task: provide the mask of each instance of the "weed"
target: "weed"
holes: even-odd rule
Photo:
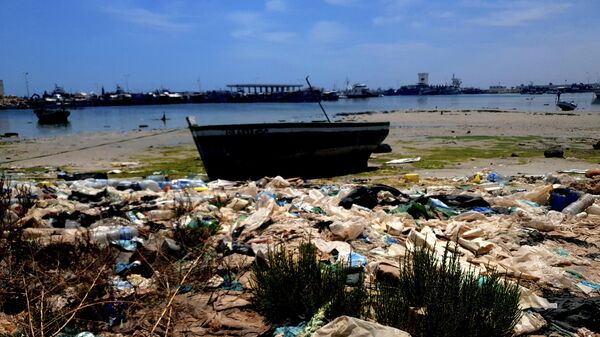
[[[206,216],[204,217],[195,217],[186,225],[176,227],[174,233],[175,239],[181,244],[185,250],[193,250],[202,248],[208,239],[213,235],[217,233],[220,228],[219,220]]]
[[[347,289],[346,282],[350,269],[343,265],[320,265],[317,259],[316,248],[312,243],[304,243],[299,247],[297,259],[281,245],[268,252],[266,261],[257,260],[252,268],[253,274],[252,290],[258,310],[264,314],[271,322],[280,323],[287,321],[295,322],[308,319],[320,308],[327,304],[327,316],[334,317],[341,315],[360,315],[366,296],[362,275],[355,289]]]
[[[174,210],[175,216],[178,218],[184,215],[191,213],[193,209],[193,203],[190,194],[188,190],[184,190],[183,195],[180,197],[175,199],[175,203]]]
[[[383,284],[376,287],[380,302],[377,307],[381,312],[374,311],[376,320],[407,330],[416,336],[511,336],[513,328],[520,318],[519,302],[520,294],[517,284],[508,283],[495,274],[488,276],[479,276],[472,270],[465,271],[461,270],[456,253],[450,253],[447,246],[444,255],[438,258],[433,250],[421,247],[410,253],[401,261],[402,268],[399,281],[395,284]],[[405,312],[406,308],[419,308],[423,309],[421,314],[411,317],[411,311]]]

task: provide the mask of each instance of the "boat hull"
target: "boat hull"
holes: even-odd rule
[[[559,101],[556,105],[563,111],[571,111],[576,109],[577,107],[578,106],[573,103],[563,101]]]
[[[377,123],[285,123],[199,126],[188,117],[190,129],[209,178],[239,179],[256,178],[279,175],[288,177],[295,176],[308,177],[329,176],[361,171],[368,168],[368,160],[371,154],[389,133],[389,122]]]
[[[63,109],[56,110],[40,109],[35,109],[34,112],[38,118],[38,123],[43,124],[64,124],[68,123],[68,118],[70,115],[70,111]]]

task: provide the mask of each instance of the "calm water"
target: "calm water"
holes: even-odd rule
[[[193,104],[121,107],[99,107],[72,109],[69,124],[62,126],[52,126],[38,125],[36,115],[30,110],[0,110],[0,134],[7,132],[17,132],[22,137],[49,136],[83,132],[122,131],[136,129],[141,125],[147,125],[149,129],[156,128],[177,128],[186,126],[185,116],[195,116],[198,124],[225,124],[236,123],[325,120],[317,103],[250,103],[248,104]],[[364,99],[342,99],[336,102],[322,102],[331,119],[338,113],[350,112],[402,110],[411,109],[418,110],[441,109],[490,109],[513,110],[528,112],[557,112],[554,95],[465,95],[443,96],[394,96]],[[600,104],[593,104],[594,93],[564,94],[560,98],[566,101],[573,101],[578,105],[577,114],[591,111],[600,112]],[[160,119],[164,112],[168,119],[164,124]]]

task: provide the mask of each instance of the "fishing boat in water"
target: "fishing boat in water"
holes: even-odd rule
[[[378,94],[373,92],[368,88],[366,84],[358,83],[357,83],[353,85],[351,89],[347,90],[347,91],[345,96],[350,99],[363,98],[378,97]]]
[[[64,108],[51,109],[44,107],[40,107],[33,110],[38,119],[38,123],[43,124],[64,124],[68,123],[68,117],[70,116],[70,112]]]
[[[240,124],[218,125],[197,125],[193,117],[187,117],[187,121],[199,153],[209,178],[239,179],[256,178],[279,175],[290,177],[295,176],[307,177],[328,176],[362,171],[368,168],[368,160],[371,154],[383,141],[389,133],[389,122],[335,122]]]

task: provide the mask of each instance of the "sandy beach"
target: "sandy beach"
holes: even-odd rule
[[[389,159],[424,155],[433,149],[454,148],[484,148],[505,144],[521,148],[529,154],[525,156],[518,155],[495,158],[472,156],[465,161],[459,161],[443,167],[431,168],[426,165],[411,167],[407,169],[428,176],[452,176],[469,174],[484,169],[496,170],[504,174],[537,174],[566,169],[585,169],[598,166],[598,162],[584,152],[570,158],[568,150],[564,159],[542,157],[544,149],[554,145],[559,145],[566,149],[590,149],[600,138],[600,114],[595,112],[579,112],[574,114],[506,112],[436,110],[432,111],[400,111],[380,113],[369,113],[347,116],[343,119],[355,121],[391,121],[390,133],[385,142],[392,146],[393,153],[372,156],[376,166]],[[96,170],[109,170],[132,166],[143,166],[145,159],[156,159],[162,155],[161,150],[167,148],[183,151],[187,156],[197,156],[191,135],[187,129],[156,130],[103,133],[86,133],[48,138],[6,139],[0,142],[0,168],[16,170],[38,167],[57,167],[80,172]]]

